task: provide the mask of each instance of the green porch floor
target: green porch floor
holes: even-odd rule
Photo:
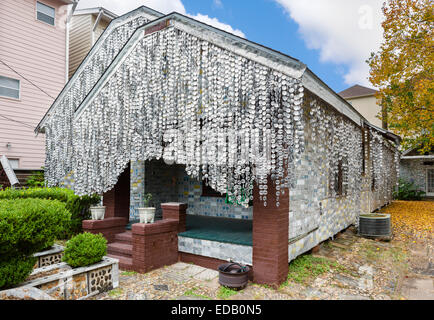
[[[233,219],[227,218],[192,215],[187,215],[186,220],[186,231],[178,234],[179,236],[213,241],[236,244],[252,246],[252,221],[250,220]]]

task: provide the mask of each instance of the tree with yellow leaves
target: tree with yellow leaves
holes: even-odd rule
[[[387,123],[388,128],[403,138],[403,145],[404,149],[418,147],[421,153],[431,150],[434,146],[434,86],[433,82],[434,70],[434,7],[432,0],[389,0],[382,6],[385,19],[382,24],[384,32],[384,39],[378,52],[372,53],[370,58],[367,62],[370,66],[370,82],[379,89],[377,96],[382,103],[383,109],[381,116],[383,123]]]

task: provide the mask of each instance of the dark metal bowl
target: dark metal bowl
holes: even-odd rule
[[[219,283],[224,286],[232,288],[242,289],[247,285],[248,281],[248,274],[249,270],[250,270],[248,266],[241,265],[237,263],[225,263],[218,266],[219,274]]]

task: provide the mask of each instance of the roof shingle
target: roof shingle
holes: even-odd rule
[[[378,91],[373,89],[372,89],[359,85],[355,85],[342,91],[338,93],[344,99],[356,97],[373,95]]]

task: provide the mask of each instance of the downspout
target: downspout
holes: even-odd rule
[[[95,43],[95,31],[104,13],[104,11],[101,7],[100,10],[93,26],[92,31],[92,47]]]
[[[66,52],[65,67],[66,72],[65,75],[65,83],[67,83],[69,79],[69,35],[70,21],[72,17],[72,15],[75,10],[79,0],[75,0],[72,5],[72,7],[68,5],[68,10],[66,22],[66,43],[65,48]]]

